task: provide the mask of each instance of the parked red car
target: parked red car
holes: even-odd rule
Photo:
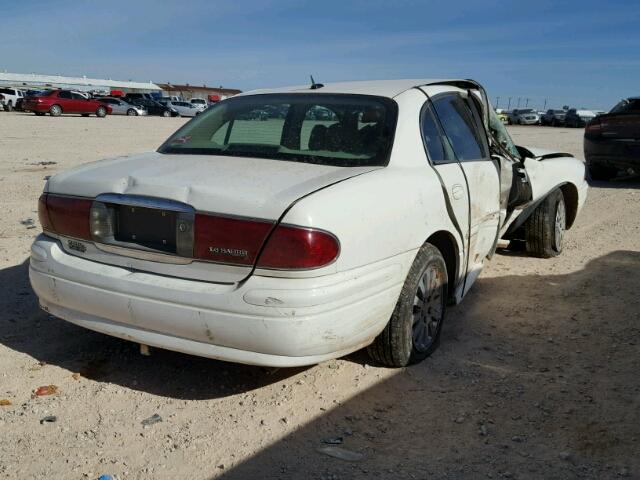
[[[23,110],[27,111],[31,111],[40,116],[48,113],[52,116],[59,116],[63,114],[79,114],[86,116],[93,114],[99,117],[104,117],[108,114],[111,114],[112,110],[109,106],[97,101],[89,99],[79,93],[68,90],[54,90],[39,96],[33,96],[25,98],[23,105]]]

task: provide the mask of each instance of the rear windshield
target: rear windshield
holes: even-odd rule
[[[263,158],[338,166],[358,166],[387,165],[397,117],[397,104],[392,100],[380,97],[360,95],[306,94],[269,94],[236,97],[220,102],[181,128],[160,147],[160,153],[197,154]]]

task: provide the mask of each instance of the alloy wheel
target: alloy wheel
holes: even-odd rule
[[[412,335],[414,348],[421,353],[428,350],[435,341],[443,319],[445,305],[443,276],[440,271],[437,265],[432,263],[428,265],[419,282],[414,298]]]
[[[565,204],[563,198],[561,197],[558,202],[556,210],[555,223],[554,247],[557,252],[561,251],[563,244],[563,240],[564,234],[566,227],[566,213]]]

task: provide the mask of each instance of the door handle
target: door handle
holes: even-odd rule
[[[452,187],[451,193],[453,198],[457,200],[463,198],[464,194],[464,189],[462,185],[458,184],[454,184]]]

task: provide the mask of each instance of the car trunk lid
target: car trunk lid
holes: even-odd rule
[[[149,153],[96,162],[52,177],[48,182],[47,193],[93,199],[92,215],[100,234],[81,251],[62,242],[67,252],[105,263],[186,278],[233,284],[247,277],[254,265],[238,265],[230,255],[228,263],[218,257],[210,261],[192,259],[194,218],[199,215],[228,219],[215,224],[235,228],[235,219],[252,221],[253,248],[256,255],[271,231],[292,203],[313,192],[344,180],[383,167],[339,167],[264,159],[199,155],[176,155]],[[233,255],[236,245],[222,245],[224,252]]]

